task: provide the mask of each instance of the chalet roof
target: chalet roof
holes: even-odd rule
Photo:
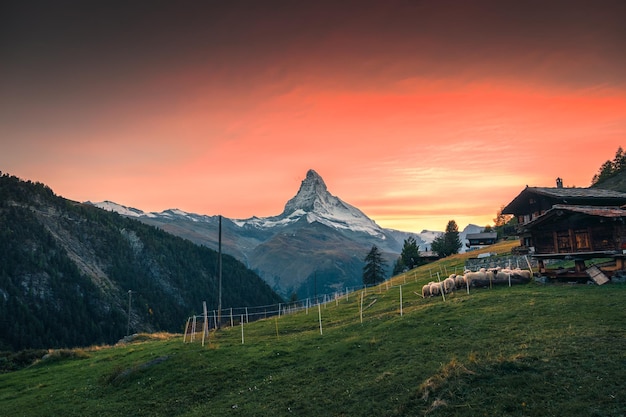
[[[426,258],[437,259],[441,257],[436,253],[437,252],[432,251],[421,251],[420,253],[420,257]]]
[[[525,191],[558,198],[582,198],[586,199],[591,198],[599,198],[604,199],[609,198],[622,199],[626,198],[626,193],[610,190],[598,188],[558,187],[527,187]]]
[[[557,204],[540,216],[529,222],[524,225],[524,228],[531,228],[556,216],[561,216],[565,213],[576,213],[591,216],[617,219],[618,218],[626,218],[626,210],[620,207],[572,205],[567,205]]]
[[[611,206],[607,207],[599,206],[588,206],[566,205],[562,205],[554,205],[550,211],[567,211],[584,214],[592,216],[607,217],[626,217],[626,210],[621,207],[615,207]]]
[[[496,239],[497,237],[497,232],[483,232],[481,233],[475,233],[467,234],[466,237],[469,241],[469,239],[475,240],[473,239]]]
[[[626,204],[626,193],[598,188],[558,187],[527,187],[502,210],[502,214],[518,214],[519,209],[527,204],[528,199],[532,195],[539,195],[551,198],[565,204],[592,205],[594,201],[601,202],[602,205],[609,205],[614,203],[615,206]]]

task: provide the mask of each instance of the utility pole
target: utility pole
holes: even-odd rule
[[[130,317],[131,311],[131,302],[132,290],[128,290],[128,313],[127,332],[127,336],[131,335],[130,334],[130,325],[131,315]]]
[[[219,215],[218,240],[218,318],[217,329],[221,328],[221,321],[222,299],[222,217],[223,216]]]

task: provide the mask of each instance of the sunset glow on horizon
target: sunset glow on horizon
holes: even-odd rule
[[[267,2],[187,2],[122,8],[81,4],[66,10],[45,3],[37,7],[13,5],[3,20],[0,92],[0,171],[49,185],[59,195],[75,201],[110,201],[147,211],[174,209],[239,219],[277,215],[297,191],[309,168],[319,172],[332,194],[359,208],[381,226],[411,232],[443,230],[450,219],[463,228],[468,224],[491,225],[498,209],[512,200],[526,186],[554,186],[558,176],[566,186],[587,187],[603,162],[613,158],[618,146],[626,146],[626,36],[623,21],[626,11],[624,2],[525,2],[515,5],[495,1],[463,2]]]

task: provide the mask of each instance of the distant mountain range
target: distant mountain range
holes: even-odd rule
[[[382,228],[360,210],[330,193],[322,177],[313,170],[309,170],[296,195],[286,203],[283,212],[277,216],[242,219],[222,219],[222,244],[224,253],[228,253],[239,259],[256,272],[280,295],[290,298],[293,294],[303,298],[359,285],[362,281],[362,270],[367,252],[375,245],[383,252],[390,271],[401,251],[404,240],[410,236],[414,237],[423,252],[430,249],[430,244],[441,232],[424,230],[420,234]],[[168,232],[214,249],[218,248],[218,227],[219,217],[188,213],[174,208],[158,213],[148,213],[112,202],[92,203],[98,207],[121,214],[160,228]],[[482,227],[470,225],[460,235],[463,240],[466,234],[480,232]]]

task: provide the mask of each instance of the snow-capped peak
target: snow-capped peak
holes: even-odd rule
[[[322,177],[315,170],[309,169],[296,195],[286,203],[283,213],[277,216],[261,218],[257,217],[246,219],[232,219],[233,223],[240,227],[251,226],[255,228],[268,229],[278,226],[285,226],[295,223],[301,219],[305,219],[309,223],[317,222],[333,228],[347,231],[362,232],[385,239],[384,230],[357,208],[330,194]],[[127,216],[140,217],[179,219],[197,222],[212,221],[213,217],[184,212],[178,209],[170,209],[158,213],[152,212],[148,213],[108,201],[98,203],[91,203],[95,206]]]
[[[329,197],[333,197],[328,193],[326,185],[322,178],[317,172],[310,168],[307,173],[305,178],[302,182],[298,192],[295,196],[286,203],[283,215],[288,215],[298,210],[303,210],[306,212],[311,212],[321,208],[330,201]]]
[[[309,223],[316,222],[338,229],[366,232],[371,235],[384,236],[382,229],[372,220],[355,207],[330,194],[322,177],[315,170],[309,169],[296,195],[286,203],[283,213],[275,218],[258,219],[262,222],[254,222],[261,227],[267,227],[274,223],[282,223],[296,221],[304,216]]]
[[[96,203],[86,202],[86,203],[105,210],[115,212],[122,215],[130,217],[138,217],[146,215],[143,211],[135,208],[129,207],[107,200],[102,202]]]

